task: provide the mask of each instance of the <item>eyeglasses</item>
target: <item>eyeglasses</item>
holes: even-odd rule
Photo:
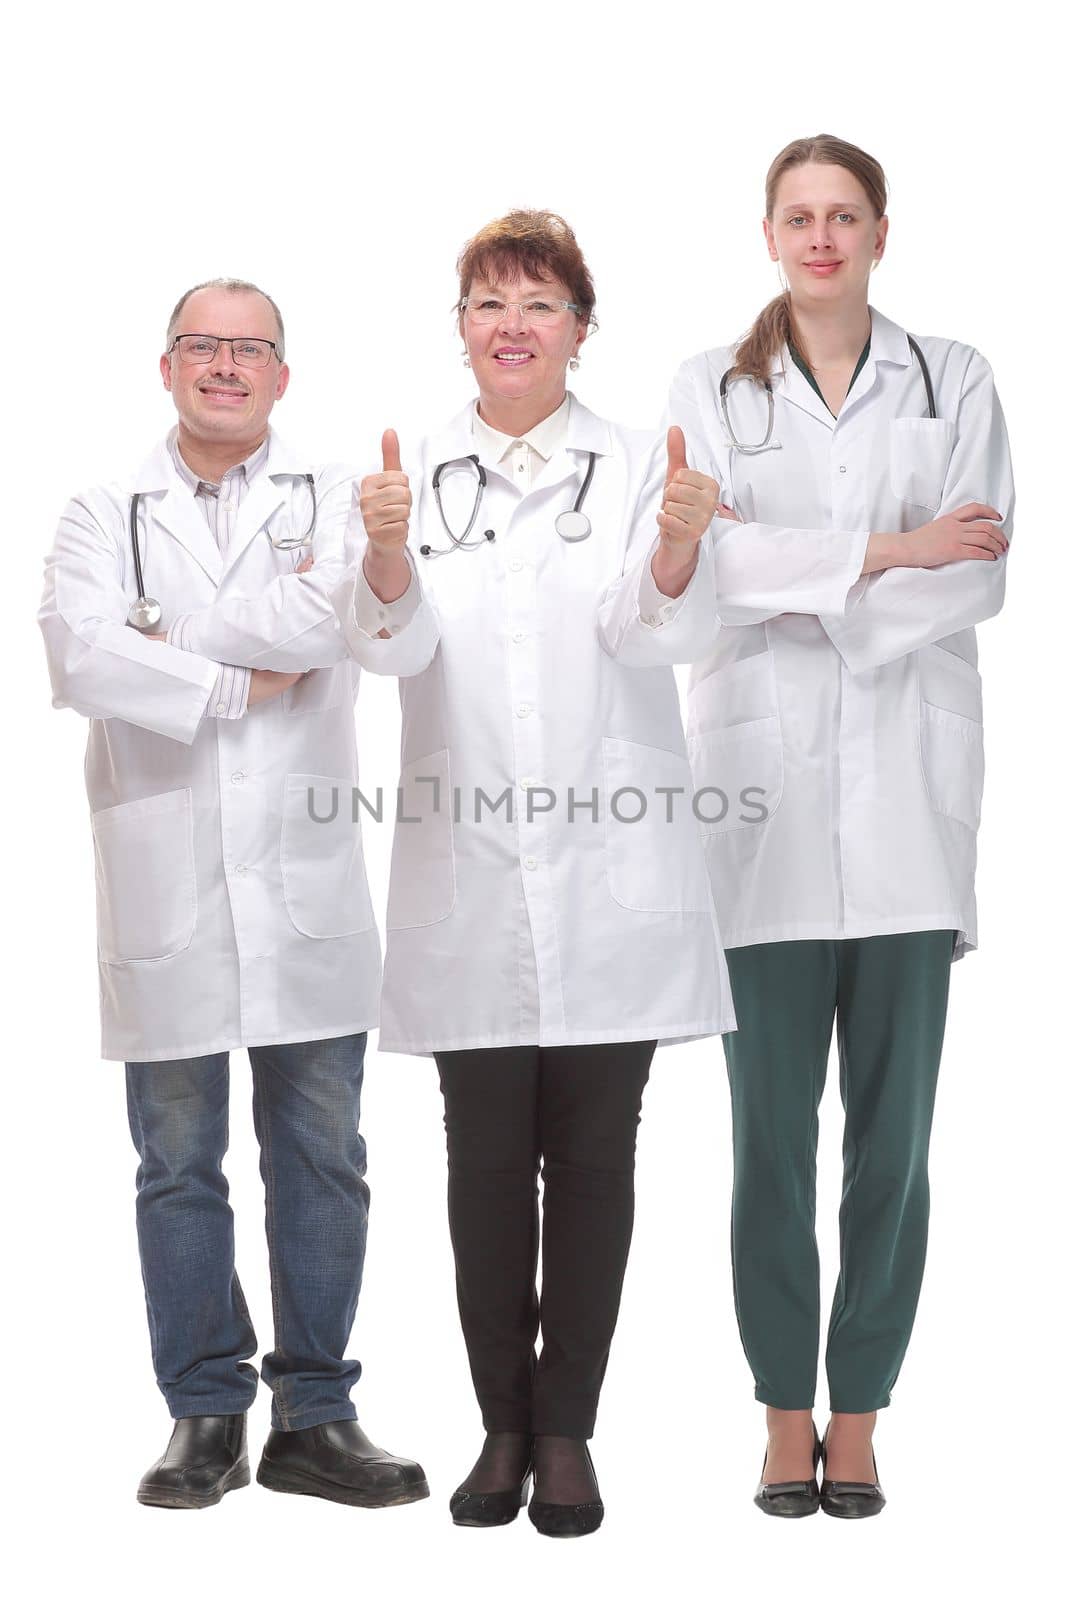
[[[247,367],[262,368],[268,365],[272,355],[280,357],[277,344],[271,340],[252,338],[229,338],[200,334],[184,334],[175,337],[169,351],[177,348],[180,359],[185,363],[203,365],[213,361],[221,344],[230,344],[234,364]]]
[[[520,319],[544,325],[561,322],[567,312],[580,313],[579,304],[566,300],[534,299],[512,302],[506,302],[496,297],[488,296],[473,298],[464,296],[460,302],[460,310],[466,312],[472,323],[483,325],[494,324],[503,320],[512,306],[518,307]]]

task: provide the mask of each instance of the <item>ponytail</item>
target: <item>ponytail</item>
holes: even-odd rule
[[[753,325],[738,345],[730,375],[734,377],[749,377],[765,383],[769,378],[773,359],[789,341],[796,343],[792,322],[788,293],[782,293],[763,308]]]

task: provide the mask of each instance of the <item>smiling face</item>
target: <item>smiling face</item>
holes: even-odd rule
[[[879,218],[861,182],[844,167],[814,161],[786,170],[778,185],[772,215],[763,225],[771,260],[780,262],[795,302],[812,307],[825,303],[866,302],[868,281],[873,265],[884,253],[888,222],[885,216]]]
[[[266,368],[253,368],[235,363],[231,344],[225,342],[207,364],[195,364],[181,359],[177,347],[161,357],[160,366],[165,388],[172,394],[183,434],[208,446],[247,447],[249,454],[265,436],[270,412],[287,387],[290,370],[272,354]],[[193,293],[184,305],[174,334],[199,333],[218,337],[279,340],[275,319],[268,300],[256,293],[206,288]]]
[[[540,281],[522,274],[497,283],[475,276],[468,292],[469,303],[491,300],[511,303],[499,322],[477,323],[466,310],[460,314],[460,330],[482,398],[491,413],[502,404],[520,403],[546,417],[564,401],[568,360],[576,354],[588,333],[587,325],[571,310],[544,324],[522,318],[516,302],[574,300],[572,289],[554,277]]]

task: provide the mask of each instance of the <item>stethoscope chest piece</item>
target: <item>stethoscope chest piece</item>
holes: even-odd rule
[[[136,491],[131,498],[129,525],[138,597],[128,607],[128,625],[141,632],[156,630],[161,620],[162,610],[160,603],[154,599],[146,596],[137,523],[139,502],[143,496]]]
[[[555,529],[560,538],[569,543],[582,542],[591,535],[591,521],[583,511],[575,510],[559,513],[555,521]]]
[[[138,631],[151,631],[157,628],[161,621],[162,611],[160,603],[153,599],[143,596],[131,603],[128,612],[128,624]]]

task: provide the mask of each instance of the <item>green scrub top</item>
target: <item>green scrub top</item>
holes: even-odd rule
[[[794,345],[790,340],[788,346],[790,354],[794,362],[809,384],[826,406],[826,401],[812,372]],[[870,353],[871,340],[869,335],[866,343],[859,357],[846,392],[846,398],[868,358]],[[827,411],[831,410],[827,404]]]

